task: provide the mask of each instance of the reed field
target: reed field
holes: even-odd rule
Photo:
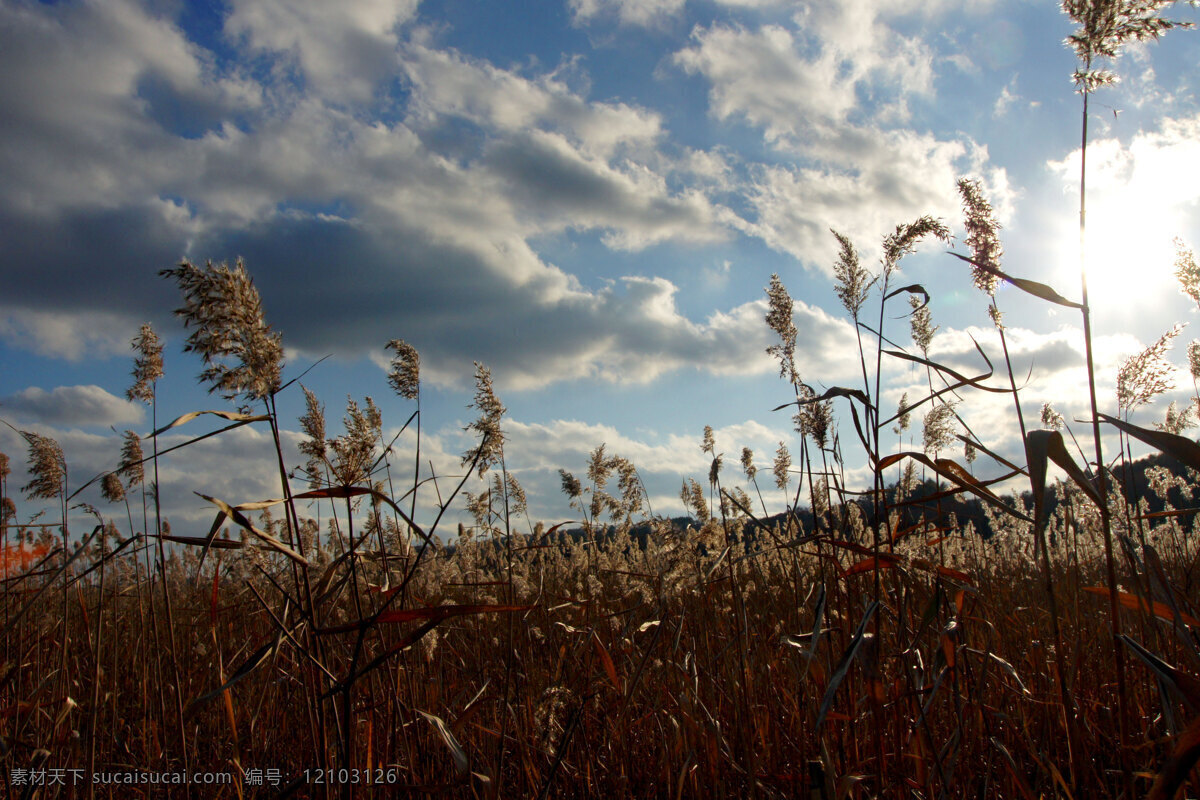
[[[159,276],[178,289],[187,349],[205,362],[200,382],[229,401],[228,411],[160,408],[163,344],[149,324],[134,338],[131,398],[150,408],[156,431],[126,434],[107,474],[77,476],[56,440],[23,430],[27,453],[0,454],[0,754],[6,798],[506,797],[521,798],[1164,798],[1200,796],[1200,546],[1195,529],[1200,448],[1192,438],[1200,397],[1151,428],[1131,423],[1131,414],[1169,389],[1177,325],[1123,366],[1114,398],[1095,397],[1085,260],[1079,287],[1047,286],[1004,260],[1000,231],[980,182],[959,180],[965,236],[954,241],[947,221],[926,216],[897,225],[870,266],[840,232],[834,289],[858,336],[860,383],[815,391],[819,376],[798,375],[792,297],[777,276],[765,288],[780,390],[763,404],[792,417],[799,446],[763,454],[696,432],[711,469],[683,482],[684,518],[653,512],[636,465],[598,442],[584,473],[559,472],[576,519],[528,522],[525,493],[505,457],[505,409],[485,365],[476,364],[471,447],[453,474],[434,474],[421,458],[421,357],[403,340],[388,342],[390,387],[412,412],[390,439],[375,403],[351,401],[336,432],[322,403],[284,363],[282,336],[269,325],[246,264],[179,264]],[[277,497],[209,497],[214,519],[208,529],[172,530],[155,495],[160,460],[186,463],[188,446],[245,426],[271,433],[277,456]],[[1050,304],[1078,317],[1092,385],[1091,408],[1027,418],[995,294],[1004,283],[1006,303]],[[908,283],[902,260],[931,242],[942,242],[948,269],[969,270],[1001,349],[978,349],[980,372],[966,375],[931,356],[938,288]],[[1129,41],[1154,39],[1172,27],[1154,2],[1078,2],[1063,4],[1075,20],[1085,155],[1089,95],[1112,77],[1098,67]],[[1015,460],[976,436],[963,417],[982,393],[1003,397],[1025,457]],[[883,371],[897,363],[921,373],[925,391],[881,409]],[[1181,290],[1200,304],[1200,272],[1192,249],[1178,241],[1175,268]],[[276,398],[303,394],[306,410],[299,420],[280,418]],[[160,440],[216,420],[216,429],[166,449]],[[297,424],[305,437],[295,464],[279,432]],[[842,465],[868,463],[871,484],[849,486]],[[1193,379],[1200,380],[1200,341],[1184,348]],[[80,507],[79,493],[99,485],[105,504]],[[31,481],[9,480],[23,454]],[[1081,180],[1081,238],[1087,185]]]

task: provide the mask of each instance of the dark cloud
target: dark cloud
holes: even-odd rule
[[[0,210],[0,240],[5,242],[4,275],[5,306],[30,306],[42,310],[68,311],[98,308],[128,314],[131,319],[160,318],[172,298],[167,288],[157,276],[158,270],[174,265],[185,253],[188,234],[167,216],[174,209],[167,204],[155,203],[109,209],[68,210],[54,216],[24,215]]]

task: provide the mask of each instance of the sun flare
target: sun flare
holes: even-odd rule
[[[1174,275],[1175,241],[1188,228],[1183,209],[1189,205],[1181,196],[1179,174],[1162,152],[1135,144],[1126,150],[1110,140],[1096,144],[1096,159],[1089,148],[1088,200],[1086,224],[1086,271],[1090,304],[1097,313],[1125,318],[1150,314],[1178,293],[1178,284]],[[1063,248],[1059,261],[1062,286],[1071,296],[1079,293],[1079,256],[1076,218],[1063,223],[1062,236]],[[1078,153],[1066,163],[1074,163],[1074,176],[1078,175]],[[1071,174],[1068,166],[1063,175]]]

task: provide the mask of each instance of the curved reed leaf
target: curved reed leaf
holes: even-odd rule
[[[1169,664],[1127,635],[1123,634],[1117,637],[1165,683],[1179,695],[1193,711],[1200,709],[1200,679]]]
[[[849,645],[844,652],[835,668],[823,698],[815,725],[815,729],[819,731],[831,708],[834,697],[838,688],[844,679],[854,658],[862,647],[866,633],[867,624],[878,609],[879,601],[874,601],[867,609]]]
[[[1174,614],[1172,610],[1167,604],[1157,601],[1148,601],[1141,596],[1117,590],[1117,601],[1128,609],[1148,612],[1168,622],[1174,622]],[[1096,586],[1083,587],[1083,591],[1106,597],[1111,596],[1108,587]],[[1180,618],[1186,625],[1196,628],[1200,628],[1200,621],[1194,617],[1181,613]]]
[[[189,716],[201,706],[224,692],[249,675],[270,657],[277,649],[282,639],[282,633],[277,632],[273,639],[250,655],[224,684],[190,701],[185,711],[185,716]]]
[[[438,716],[416,709],[418,713],[433,725],[450,751],[453,760],[460,779],[466,778],[470,770],[470,761],[462,747],[444,721]]]
[[[1052,461],[1065,471],[1098,508],[1102,505],[1099,493],[1088,477],[1068,453],[1061,432],[1048,430],[1035,430],[1028,433],[1026,437],[1026,452],[1035,509],[1036,526],[1039,532],[1046,523],[1045,500],[1046,476],[1048,461]]]
[[[271,535],[258,529],[238,510],[221,500],[203,494],[199,492],[194,493],[217,506],[221,510],[213,527],[217,528],[223,521],[222,514],[264,542],[272,549],[305,566],[311,566],[309,561]]]
[[[878,555],[867,558],[852,565],[841,573],[841,577],[846,578],[860,573],[899,567],[903,562],[902,557],[891,554],[881,553]]]
[[[944,458],[932,459],[922,453],[914,451],[906,451],[887,456],[879,460],[876,469],[882,471],[906,458],[911,458],[933,470],[939,475],[1008,514],[1022,520],[1033,523],[1033,519],[1002,502],[999,497],[986,488],[988,484],[975,478],[968,470],[952,460]]]
[[[964,261],[985,272],[989,273],[1034,296],[1052,303],[1070,308],[1083,309],[1084,305],[1068,300],[1051,287],[1045,284],[1025,279],[1013,277],[994,267],[958,253],[951,252],[950,254]]]
[[[1200,758],[1200,717],[1191,722],[1180,736],[1171,757],[1158,776],[1147,800],[1167,800],[1174,797],[1187,778],[1192,768]]]
[[[1186,437],[1157,430],[1143,428],[1105,414],[1098,414],[1099,418],[1130,435],[1177,459],[1193,469],[1200,470],[1200,445]]]
[[[154,431],[143,438],[150,438],[161,434],[168,430],[185,424],[203,415],[213,415],[231,421],[246,423],[271,420],[269,415],[254,415],[228,411],[216,410],[203,410],[185,413],[166,425]]]
[[[914,308],[914,311],[924,307],[930,302],[930,295],[921,284],[914,284],[898,288],[887,294],[884,299],[885,301],[893,297],[903,293],[907,293],[916,295],[919,294],[924,298],[922,303],[918,307]]]
[[[845,397],[855,399],[868,408],[873,408],[869,398],[862,390],[836,386],[828,389],[821,395],[802,399],[798,397],[795,401],[783,404],[771,410],[778,411],[791,405],[801,406],[819,402],[836,397]]]

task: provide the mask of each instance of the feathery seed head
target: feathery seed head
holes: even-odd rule
[[[28,499],[53,499],[59,497],[65,490],[67,471],[65,456],[58,442],[51,438],[37,433],[22,431],[21,434],[28,446],[28,470],[32,477],[31,482],[21,489]]]
[[[743,447],[740,461],[743,469],[748,479],[753,481],[756,475],[757,469],[753,462],[753,451],[748,447]]]
[[[1189,345],[1188,350],[1189,371],[1194,380],[1200,380],[1200,341],[1193,340]]]
[[[701,449],[702,453],[715,454],[715,442],[713,430],[709,424],[704,427]]]
[[[709,481],[710,485],[716,485],[718,480],[719,474],[723,466],[723,456],[720,454],[714,456],[710,464],[709,477]]]
[[[1181,238],[1175,238],[1174,243],[1176,251],[1175,268],[1175,274],[1180,284],[1181,291],[1200,306],[1200,267],[1197,263],[1193,250],[1187,246]]]
[[[951,238],[950,230],[942,223],[931,216],[925,215],[911,223],[898,225],[893,233],[883,239],[883,257],[884,275],[889,276],[898,269],[900,260],[905,256],[914,252],[918,244],[927,237],[932,236],[943,242],[949,242]]]
[[[1173,387],[1172,368],[1165,356],[1173,340],[1182,331],[1183,325],[1177,324],[1167,331],[1151,346],[1126,360],[1118,371],[1117,386],[1118,409],[1127,414]]]
[[[789,471],[792,463],[789,451],[784,442],[781,441],[775,455],[773,466],[773,472],[777,487],[786,491],[790,478]]]
[[[861,266],[858,253],[849,238],[838,232],[830,229],[840,245],[839,260],[834,266],[835,278],[835,291],[842,304],[854,319],[856,319],[874,281],[865,268]]]
[[[198,378],[203,382],[211,382],[210,392],[220,391],[228,400],[244,393],[248,399],[264,399],[280,389],[283,355],[281,336],[265,322],[260,295],[239,258],[233,269],[224,263],[214,267],[210,261],[201,269],[184,260],[174,269],[161,270],[160,276],[173,278],[185,296],[184,306],[175,312],[184,319],[186,327],[195,329],[187,339],[184,350],[200,353],[206,365]]]
[[[106,501],[114,503],[119,502],[125,499],[125,490],[117,473],[111,471],[103,477],[101,485],[101,492],[102,496]]]
[[[508,510],[511,515],[517,515],[525,513],[527,509],[527,500],[526,493],[516,477],[512,472],[505,471],[505,479],[508,501]]]
[[[710,515],[708,506],[702,486],[695,479],[688,479],[683,485],[681,492],[681,498],[686,509],[692,511],[700,522],[709,521]]]
[[[1188,429],[1196,426],[1197,422],[1195,414],[1195,401],[1182,411],[1178,410],[1176,401],[1172,401],[1167,409],[1163,424],[1155,423],[1155,427],[1159,430],[1176,435],[1181,435]]]
[[[347,413],[343,420],[346,433],[329,442],[332,457],[330,466],[338,485],[349,486],[367,479],[374,461],[378,430],[375,424],[375,417],[371,411],[373,405],[369,402],[366,410],[360,409],[356,401],[347,396]]]
[[[605,452],[606,446],[603,442],[590,453],[587,472],[588,479],[598,488],[603,488],[606,484],[613,467],[612,459],[608,458]]]
[[[476,526],[480,528],[484,527],[491,510],[491,489],[481,492],[477,495],[468,491],[466,494],[466,509],[475,521]]]
[[[923,448],[925,453],[935,455],[954,442],[955,424],[956,419],[952,407],[946,403],[936,403],[925,416],[923,422]]]
[[[562,490],[569,498],[574,499],[582,496],[582,487],[580,481],[571,473],[563,469],[559,470],[561,480]]]
[[[325,411],[314,392],[301,384],[301,388],[305,396],[306,406],[306,413],[299,418],[301,431],[308,437],[308,441],[300,442],[299,449],[301,453],[308,455],[310,459],[323,460],[326,456],[327,451]]]
[[[144,457],[140,438],[133,430],[126,430],[123,435],[123,443],[121,453],[121,461],[117,472],[125,477],[126,485],[131,488],[144,482],[144,466],[143,461]]]
[[[626,518],[641,511],[645,500],[645,494],[644,487],[633,462],[625,458],[614,457],[618,478],[618,484],[621,494],[620,503]]]
[[[934,335],[939,327],[932,324],[932,318],[928,303],[923,303],[914,295],[909,294],[908,298],[912,311],[910,317],[910,326],[911,336],[915,346],[919,349],[924,357],[928,358],[930,346]]]
[[[780,343],[768,347],[766,353],[775,356],[780,360],[780,375],[793,383],[799,382],[794,359],[798,332],[793,321],[794,304],[792,299],[777,274],[773,274],[767,291],[769,306],[765,319],[768,325],[780,338]]]
[[[1117,82],[1116,74],[1108,70],[1094,68],[1094,63],[1100,59],[1115,60],[1127,42],[1156,40],[1165,32],[1173,28],[1191,28],[1190,23],[1167,20],[1157,16],[1160,10],[1175,0],[1062,0],[1062,10],[1081,27],[1065,40],[1066,44],[1074,49],[1083,66],[1072,74],[1079,92],[1087,94],[1102,86]]]
[[[154,397],[154,383],[163,375],[162,342],[148,322],[141,326],[138,336],[132,340],[131,344],[136,353],[133,372],[134,384],[126,392],[128,400],[140,400],[147,403],[152,402]]]
[[[413,346],[402,340],[394,339],[387,344],[386,349],[391,350],[395,353],[391,361],[388,381],[398,395],[411,400],[416,400],[419,395],[419,370],[420,360],[418,352]]]
[[[973,259],[978,263],[999,270],[1003,248],[997,233],[1000,227],[994,218],[993,209],[983,194],[980,184],[977,180],[962,178],[957,184],[963,204],[967,236],[964,242],[971,250]],[[994,296],[999,280],[997,276],[975,265],[972,269],[972,278],[976,287],[990,296]]]
[[[480,413],[479,417],[467,426],[466,430],[474,432],[480,436],[480,443],[463,456],[462,463],[467,466],[477,459],[477,473],[481,478],[491,466],[499,463],[503,455],[504,434],[501,428],[501,419],[506,410],[494,392],[490,370],[480,362],[475,362],[475,376],[476,390],[473,402],[469,407],[477,409]]]
[[[1044,428],[1051,430],[1062,430],[1065,424],[1063,416],[1054,409],[1049,402],[1045,402],[1042,408],[1041,415],[1041,422]]]
[[[894,431],[898,434],[909,429],[911,422],[911,411],[908,407],[908,396],[906,391],[902,396],[898,408],[899,415],[897,419],[897,425]]]

